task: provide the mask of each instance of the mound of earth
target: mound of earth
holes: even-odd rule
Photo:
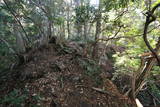
[[[133,102],[127,97],[121,94],[120,93],[115,85],[108,79],[107,79],[103,70],[95,71],[99,73],[85,73],[88,71],[82,66],[81,61],[85,61],[90,60],[81,56],[75,49],[67,47],[61,47],[57,45],[51,44],[46,47],[41,48],[32,54],[32,59],[27,63],[9,72],[7,76],[3,76],[3,79],[0,80],[0,100],[1,98],[0,105],[2,107],[18,107],[16,106],[25,107],[82,107],[134,107],[135,103]]]

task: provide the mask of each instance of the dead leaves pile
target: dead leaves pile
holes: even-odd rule
[[[85,75],[85,71],[80,65],[78,61],[73,54],[74,53],[70,54],[60,55],[56,50],[58,49],[54,49],[52,45],[46,49],[40,51],[38,55],[38,56],[35,55],[34,57],[39,57],[35,60],[31,61],[25,65],[18,69],[19,70],[25,72],[25,74],[23,74],[22,72],[20,76],[24,75],[23,76],[22,83],[16,82],[22,80],[19,78],[17,78],[14,83],[18,83],[14,85],[16,86],[8,86],[12,91],[14,88],[19,89],[24,89],[28,91],[28,96],[29,96],[27,100],[23,106],[27,107],[31,105],[37,105],[41,107],[123,107],[128,105],[130,107],[134,106],[127,97],[124,96],[120,94],[116,87],[111,81],[106,78],[102,78],[103,80],[103,84],[99,85],[95,85],[93,78],[88,77],[90,76]],[[105,92],[107,93],[103,93],[103,91]],[[3,84],[0,85],[3,86]],[[37,98],[37,100],[34,99]]]

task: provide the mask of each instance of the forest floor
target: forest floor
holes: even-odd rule
[[[0,98],[1,100],[0,107],[59,107],[135,107],[135,103],[131,101],[128,97],[120,93],[117,87],[111,80],[107,78],[105,71],[97,68],[97,70],[92,72],[92,70],[89,70],[95,67],[94,63],[87,58],[82,56],[73,49],[69,48],[62,47],[58,45],[53,44],[49,44],[48,46],[40,48],[34,53],[32,58],[28,63],[24,64],[8,73],[8,74],[2,77],[4,78],[0,80]],[[89,63],[90,68],[84,67],[89,65],[84,65]]]

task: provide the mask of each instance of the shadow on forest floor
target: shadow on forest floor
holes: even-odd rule
[[[51,44],[48,46],[37,50],[37,52],[33,53],[33,58],[27,63],[15,69],[8,74],[8,76],[0,80],[0,106],[5,107],[18,107],[16,106],[25,107],[37,106],[44,107],[130,107],[135,106],[135,103],[133,102],[127,97],[121,94],[111,80],[109,80],[103,70],[99,69],[97,64],[96,66],[91,60],[80,55],[76,51],[68,52],[63,48],[57,45]],[[70,51],[73,49],[71,47]]]

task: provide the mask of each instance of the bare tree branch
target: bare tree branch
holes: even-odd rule
[[[7,0],[3,0],[3,1],[10,12],[13,16],[15,20],[20,26],[24,33],[28,41],[30,42],[30,41],[26,32],[23,26],[20,21],[16,16],[15,14],[9,6],[7,2],[5,1]]]
[[[116,38],[116,37],[120,31],[122,27],[121,25],[118,30],[113,37],[107,39],[103,39],[101,38],[96,41],[98,41],[102,40],[103,41],[108,41],[112,39],[118,39],[123,38],[125,37],[118,37]]]
[[[119,39],[123,38],[130,39],[142,36],[144,34],[137,34],[139,35],[127,36],[122,36],[116,37],[114,36],[110,38],[104,39],[102,38],[98,39],[98,41],[102,40],[100,41],[106,41]],[[160,25],[159,25],[155,27],[151,29],[151,30],[147,32],[147,34],[150,33],[157,28],[160,27]],[[116,32],[115,36],[116,35],[118,35],[116,34],[120,32],[121,31]],[[119,30],[120,30],[120,29],[119,28]]]
[[[156,52],[150,44],[147,38],[147,33],[149,24],[156,20],[156,17],[153,15],[155,10],[160,6],[160,3],[159,3],[155,6],[154,6],[152,10],[147,12],[146,21],[144,28],[143,38],[145,43],[148,48],[152,53],[157,60],[159,65],[160,65],[160,58],[159,60],[158,56]]]
[[[104,38],[98,39],[98,41],[102,40],[100,41],[106,41],[119,39],[124,38],[130,39],[134,37],[125,36],[121,36],[119,37],[113,37],[106,39],[102,39]]]
[[[46,8],[44,8],[38,4],[37,4],[31,0],[29,0],[30,2],[31,3],[43,11],[46,15],[48,18],[48,14],[46,10],[44,9]],[[39,0],[39,2],[40,2],[40,1]]]
[[[6,44],[6,45],[9,49],[11,52],[15,54],[16,52],[15,51],[11,46],[5,39],[1,38],[0,37],[0,41],[1,41]]]

